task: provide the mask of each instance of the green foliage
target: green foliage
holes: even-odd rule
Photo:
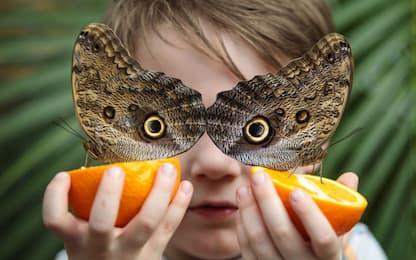
[[[334,177],[345,171],[354,171],[360,175],[360,192],[366,196],[369,202],[368,208],[363,218],[363,222],[367,223],[384,248],[390,259],[411,259],[409,232],[412,228],[410,218],[415,202],[411,200],[411,187],[414,182],[415,166],[411,159],[410,144],[416,133],[410,126],[416,119],[413,106],[416,95],[414,90],[415,82],[410,80],[414,74],[414,58],[412,62],[410,8],[410,2],[404,1],[370,0],[366,1],[353,0],[349,1],[331,1],[334,19],[338,30],[350,39],[356,66],[352,98],[343,120],[333,140],[340,139],[354,129],[363,128],[360,132],[348,139],[330,148],[329,156],[324,164],[324,173]]]
[[[52,259],[55,253],[63,247],[62,243],[43,227],[41,219],[41,203],[44,190],[48,182],[57,171],[79,167],[84,155],[81,140],[53,124],[56,120],[65,119],[74,128],[79,129],[73,113],[70,80],[72,47],[76,36],[81,28],[88,23],[102,20],[105,8],[102,1],[49,1],[43,0],[1,5],[0,22],[0,138],[1,149],[0,200],[2,207],[0,218],[1,234],[0,259]],[[369,199],[369,206],[363,219],[370,227],[386,251],[390,259],[411,259],[409,233],[415,239],[415,231],[410,222],[416,220],[410,211],[416,207],[416,194],[410,192],[414,181],[415,163],[411,160],[416,148],[410,146],[416,132],[416,115],[413,103],[416,96],[415,55],[416,29],[411,27],[410,16],[411,7],[409,1],[369,0],[331,0],[331,5],[338,32],[345,34],[351,43],[356,65],[353,94],[344,118],[333,140],[340,139],[359,127],[364,129],[351,137],[330,148],[329,155],[324,164],[324,175],[336,178],[341,172],[354,171],[360,175],[360,191]]]

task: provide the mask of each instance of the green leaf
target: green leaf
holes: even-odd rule
[[[60,148],[59,151],[64,152],[55,159],[56,156],[48,156],[51,154],[49,151],[43,152],[43,157],[35,161],[40,162],[43,167],[31,167],[31,170],[37,169],[40,174],[28,173],[31,175],[25,174],[25,177],[30,178],[31,182],[26,182],[20,185],[12,185],[16,183],[16,179],[10,179],[10,177],[5,181],[6,186],[1,186],[1,189],[6,189],[13,186],[14,196],[9,198],[0,196],[0,204],[6,204],[7,202],[8,207],[3,209],[3,211],[0,217],[0,224],[12,220],[12,217],[18,214],[20,209],[31,203],[33,197],[43,193],[47,184],[58,171],[75,169],[82,165],[84,160],[85,152],[82,147],[81,142],[66,142],[60,144],[60,147],[64,146],[69,148]],[[18,176],[29,172],[25,169],[21,170],[11,170],[9,176]],[[74,163],[78,161],[78,164]],[[7,172],[6,174],[3,176],[7,176]]]
[[[44,161],[52,154],[59,152],[65,144],[74,140],[74,137],[65,131],[61,129],[56,128],[52,128],[45,132],[43,136],[33,144],[31,145],[29,149],[17,158],[16,161],[12,162],[8,168],[0,175],[0,198],[3,197],[10,187],[20,179],[18,178],[22,178],[28,173],[30,173],[31,169],[37,164],[42,161]]]
[[[388,0],[368,0],[364,1],[360,0],[353,0],[345,3],[345,4],[338,6],[333,16],[335,20],[335,27],[340,31],[346,31],[351,25],[356,23],[357,21],[361,21],[367,19],[369,15],[374,14],[379,10],[383,8],[392,1]]]
[[[16,100],[28,98],[34,98],[48,92],[52,91],[57,88],[66,89],[67,93],[71,93],[71,88],[69,82],[71,68],[69,60],[64,62],[50,62],[44,66],[37,68],[31,75],[7,82],[4,82],[3,86],[0,90],[0,104],[3,104],[12,100]]]
[[[27,129],[35,129],[46,124],[52,125],[53,121],[54,120],[60,117],[64,117],[73,111],[72,103],[71,98],[72,100],[71,92],[56,91],[58,92],[49,93],[31,101],[21,105],[14,110],[7,114],[0,116],[0,125],[3,125],[0,129],[0,143],[9,140],[13,140],[19,136],[24,135],[27,131]]]
[[[376,14],[377,15],[371,17],[348,35],[351,42],[351,47],[354,52],[354,56],[360,58],[369,51],[381,41],[396,29],[396,25],[402,21],[404,21],[409,16],[409,12],[408,5],[406,1],[394,1],[389,7]]]

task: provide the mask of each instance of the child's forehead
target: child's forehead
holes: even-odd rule
[[[214,101],[218,92],[230,89],[235,86],[240,79],[233,73],[229,69],[223,62],[205,54],[194,47],[183,33],[170,26],[161,26],[157,32],[151,32],[147,33],[145,39],[141,38],[137,39],[136,51],[133,55],[139,62],[144,69],[163,72],[171,76],[182,80],[185,85],[201,92],[205,103],[210,104]],[[230,34],[207,30],[205,33],[208,39],[214,47],[222,40],[226,51],[229,57],[239,69],[245,78],[249,79],[257,75],[261,75],[270,72],[276,72],[276,69],[265,62],[249,45]]]
[[[159,28],[157,32],[147,32],[145,37],[137,39],[136,51],[133,55],[139,62],[144,69],[155,71],[161,71],[174,76],[172,72],[182,71],[190,73],[201,67],[202,68],[208,68],[215,64],[220,67],[221,64],[194,47],[189,41],[183,33],[170,26],[164,26]]]
[[[146,35],[146,41],[139,40],[134,56],[145,70],[160,71],[165,73],[172,77],[180,79],[185,85],[198,91],[202,94],[204,102],[207,105],[214,102],[216,97],[217,92],[232,88],[239,79],[223,64],[204,54],[200,51],[196,49],[185,39],[184,35],[172,28],[166,27],[160,29],[159,33],[163,38],[159,37],[158,33],[151,33]]]
[[[221,46],[221,39],[228,34],[227,33],[218,31],[212,26],[207,23],[201,22],[201,32],[196,32],[193,30],[187,29],[183,27],[171,25],[167,23],[159,25],[152,30],[147,30],[137,37],[135,48],[140,49],[145,49],[148,51],[156,52],[160,49],[168,49],[173,52],[180,52],[184,50],[193,49],[204,54],[201,39],[197,35],[198,33],[202,33],[212,47],[219,50]]]
[[[244,68],[245,64],[250,63],[254,63],[254,65],[259,65],[268,67],[268,71],[276,71],[280,68],[273,67],[261,58],[254,48],[249,45],[245,40],[236,35],[218,28],[210,23],[203,20],[202,19],[197,29],[188,29],[179,25],[175,26],[169,23],[160,24],[152,30],[147,30],[140,35],[136,36],[135,43],[135,47],[138,51],[133,55],[142,55],[147,53],[156,58],[156,56],[163,57],[173,56],[180,53],[188,55],[192,54],[199,57],[204,56],[224,64],[230,60],[239,69]],[[281,65],[287,64],[290,58],[277,48],[276,52],[268,54],[277,59]],[[251,78],[250,72],[242,73],[245,79]]]

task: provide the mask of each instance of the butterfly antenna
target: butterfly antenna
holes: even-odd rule
[[[86,152],[84,163],[84,167],[88,167],[89,161],[89,154],[90,153]]]
[[[328,149],[336,144],[337,144],[347,139],[356,134],[364,129],[365,128],[359,127],[353,130],[345,136],[334,142],[330,144],[328,148],[327,147],[327,151]]]
[[[85,141],[87,141],[86,138],[70,125],[67,121],[62,118],[60,118],[59,121],[53,121],[53,122],[55,125],[64,129],[68,132],[77,137]]]
[[[320,180],[321,184],[323,184],[323,159],[320,164],[319,170]]]
[[[320,181],[322,185],[323,183],[323,159],[319,164],[319,169]],[[314,175],[317,169],[318,171],[318,168],[315,168],[317,164],[315,163],[313,164],[312,165],[312,172]]]
[[[364,129],[365,128],[359,127],[353,130],[345,136],[334,142],[329,145],[325,150],[328,150],[329,148],[334,146],[334,145],[339,143],[347,139],[356,134]],[[320,179],[322,185],[323,183],[323,159],[320,164],[319,171]],[[313,168],[314,169],[315,165],[314,163]],[[315,172],[314,170],[312,171]]]

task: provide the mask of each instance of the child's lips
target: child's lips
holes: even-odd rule
[[[200,204],[196,206],[190,206],[189,211],[193,213],[206,219],[213,220],[225,220],[234,217],[238,209],[239,208],[235,205],[231,203],[225,202],[206,202]]]

